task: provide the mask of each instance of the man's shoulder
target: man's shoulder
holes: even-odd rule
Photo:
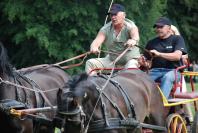
[[[136,26],[134,22],[132,20],[125,18],[124,24],[129,28],[132,28]]]
[[[126,23],[135,24],[134,21],[131,20],[127,18],[125,18],[125,21]]]
[[[104,31],[103,32],[111,28],[112,26],[112,22],[111,21],[107,23],[108,24],[103,25],[101,29],[100,30],[100,31]]]
[[[111,21],[102,26],[102,28],[110,28],[112,26],[112,22]]]
[[[180,35],[172,35],[168,38],[166,39],[174,43],[180,42],[184,40],[182,36]]]
[[[154,38],[149,40],[148,43],[152,43],[159,42],[160,41],[159,37],[154,37]]]
[[[169,38],[172,39],[181,39],[184,38],[180,35],[170,35]]]

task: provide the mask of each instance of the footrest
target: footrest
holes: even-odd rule
[[[198,92],[178,92],[180,93],[175,93],[174,96],[176,98],[191,99],[198,98]]]
[[[168,99],[168,104],[164,106],[175,106],[188,103],[198,101],[198,98],[185,99],[181,98],[171,98],[173,99]]]
[[[171,98],[173,99],[168,99],[168,102],[172,103],[183,102],[191,99],[188,99],[184,98],[186,99],[182,98]]]

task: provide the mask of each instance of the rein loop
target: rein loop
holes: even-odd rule
[[[87,54],[88,56],[91,52],[90,51],[85,53],[74,57],[60,62],[53,64],[54,65],[58,65],[58,66],[62,64],[73,60],[78,59],[82,57],[87,57]]]

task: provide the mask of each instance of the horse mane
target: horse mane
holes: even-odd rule
[[[74,89],[76,87],[79,82],[87,80],[88,76],[88,74],[84,73],[82,73],[78,75],[74,75],[72,79],[68,81],[68,84],[70,88]]]
[[[13,75],[13,68],[10,62],[9,61],[7,53],[7,51],[3,45],[1,41],[0,44],[0,74],[3,75],[9,75],[9,76]]]
[[[93,76],[89,77],[89,75],[85,73],[81,73],[81,74],[74,75],[72,79],[68,81],[68,83],[67,84],[71,91],[73,92],[75,98],[76,97],[80,97],[84,96],[86,92],[92,92],[92,94],[95,95],[95,94],[93,94],[94,91],[92,90],[95,90],[95,85],[91,82],[88,81],[88,77],[89,78],[94,78],[92,77]],[[99,94],[97,92],[96,90],[96,94]],[[77,86],[81,86],[80,88]]]

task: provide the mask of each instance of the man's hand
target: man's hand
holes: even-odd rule
[[[128,39],[126,43],[123,45],[130,47],[132,47],[138,43],[138,41],[133,39]]]
[[[90,47],[90,52],[96,54],[100,53],[100,48],[106,37],[104,33],[103,32],[99,32],[97,36],[92,43]]]
[[[100,53],[100,51],[98,47],[91,47],[90,50],[90,52],[96,54]]]
[[[161,53],[156,50],[150,50],[150,51],[154,57],[161,57]]]
[[[141,69],[146,70],[150,69],[151,67],[151,63],[153,63],[149,60],[145,60],[147,59],[142,55],[139,59],[138,57],[138,62]]]

